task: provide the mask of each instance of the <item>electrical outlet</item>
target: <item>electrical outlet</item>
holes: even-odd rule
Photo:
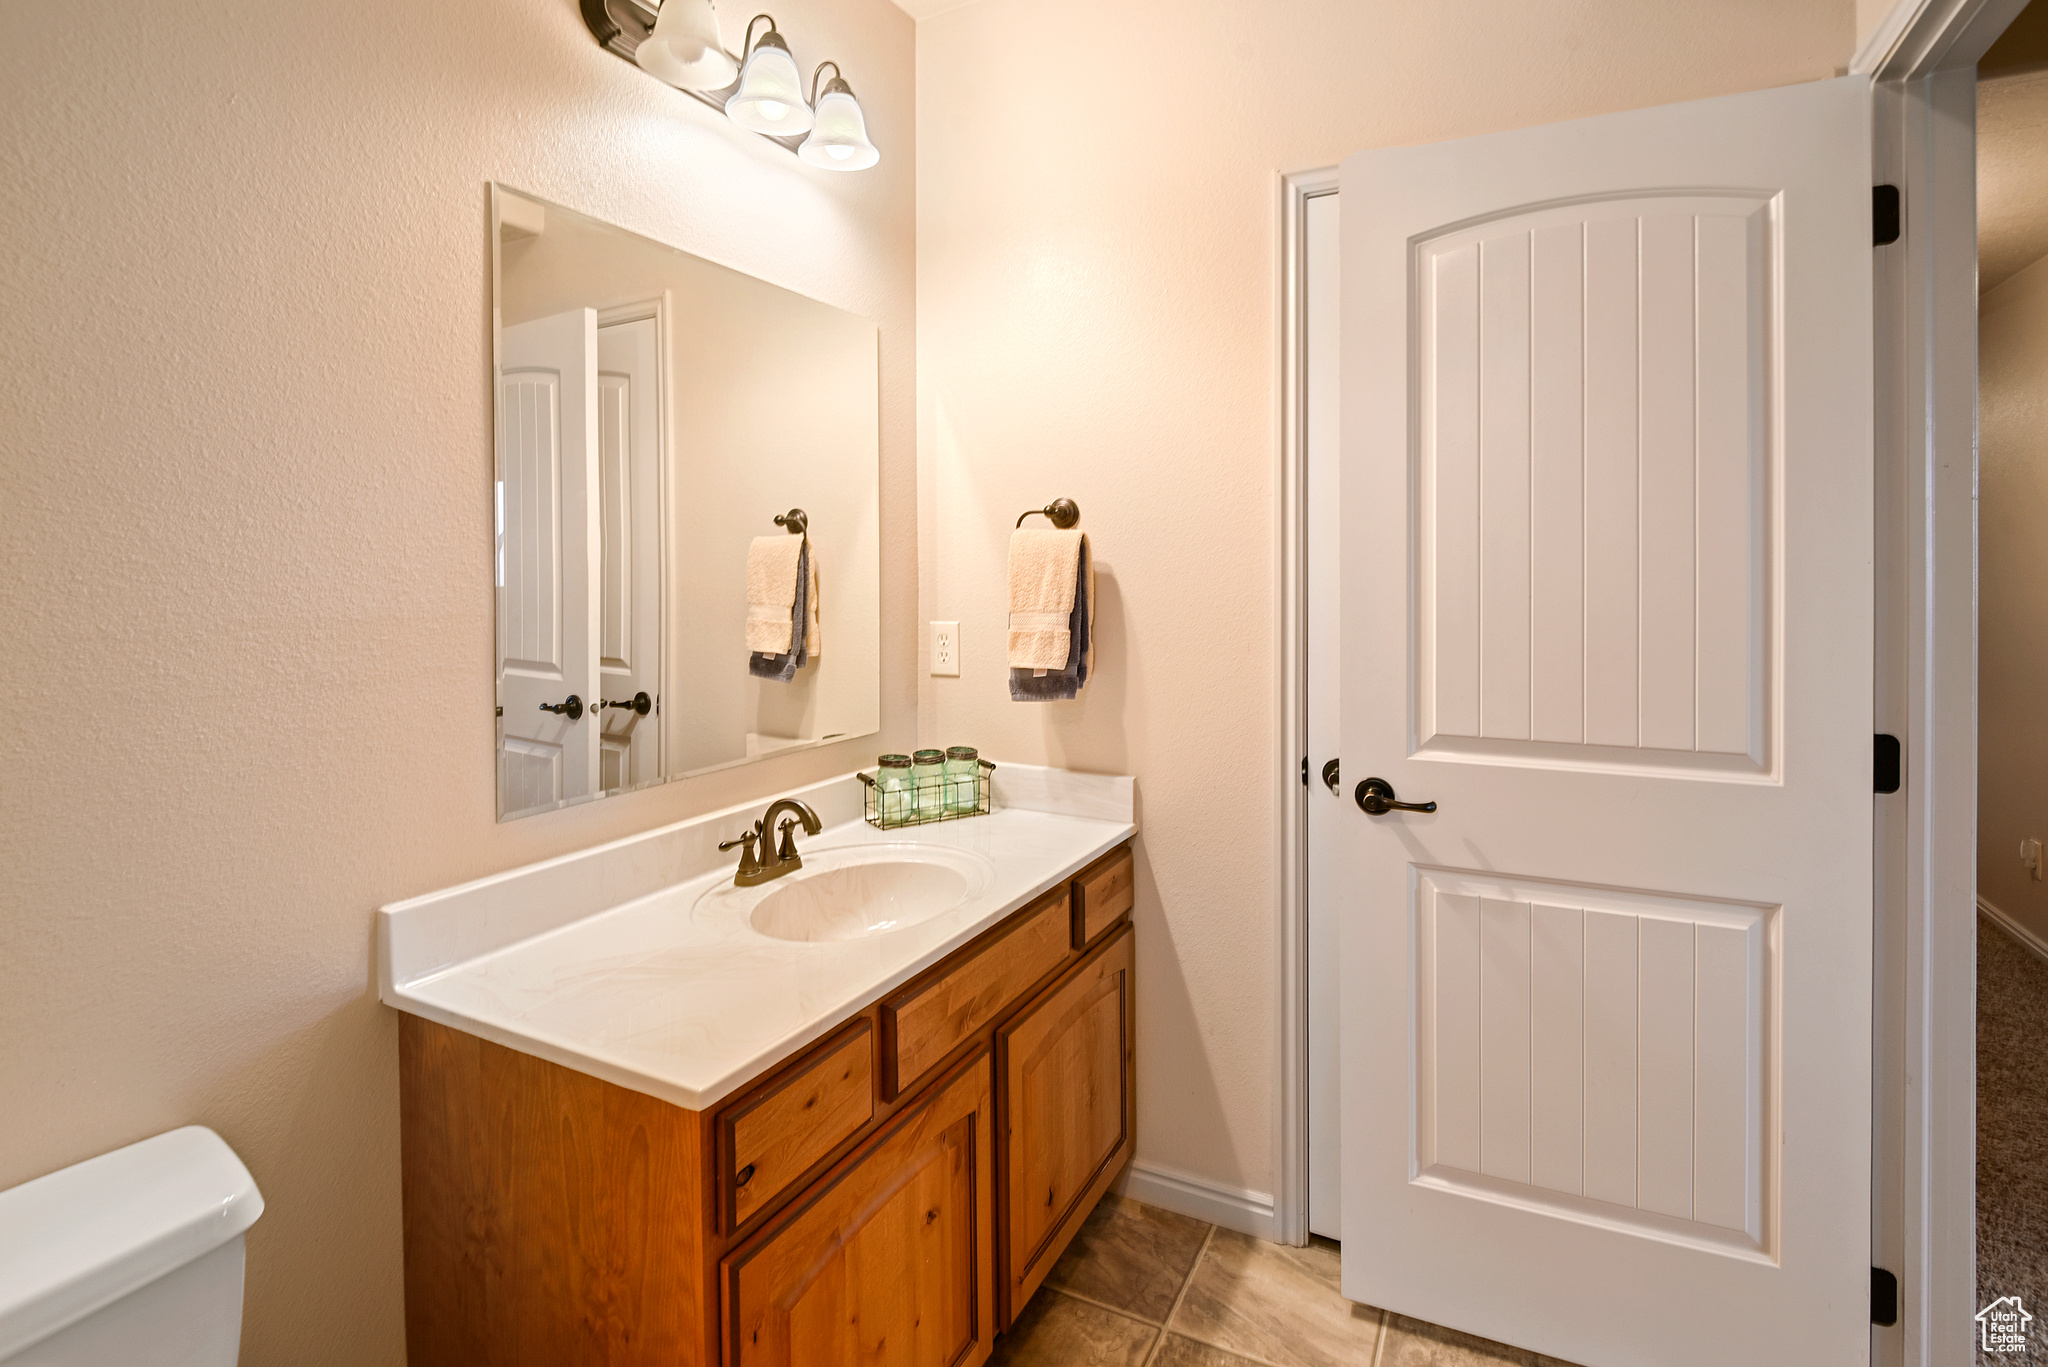
[[[960,649],[959,622],[931,621],[930,626],[930,675],[935,676],[949,676],[956,677],[960,675]]]
[[[2042,841],[2035,839],[2025,839],[2020,844],[2020,855],[2023,866],[2030,871],[2033,881],[2043,881],[2044,877]]]

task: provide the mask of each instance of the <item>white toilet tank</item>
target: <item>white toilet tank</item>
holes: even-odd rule
[[[214,1131],[196,1126],[177,1129],[0,1192],[0,1363],[7,1367],[233,1367],[239,1357],[245,1232],[263,1212],[262,1198],[244,1165]]]

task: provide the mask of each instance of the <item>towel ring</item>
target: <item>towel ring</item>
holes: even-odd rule
[[[793,508],[785,514],[779,514],[773,518],[774,525],[785,527],[793,535],[807,535],[807,514],[800,508]]]
[[[1069,498],[1058,498],[1043,508],[1028,510],[1018,517],[1016,527],[1021,528],[1023,521],[1031,515],[1043,515],[1058,529],[1065,530],[1073,528],[1078,522],[1080,515],[1079,505]]]

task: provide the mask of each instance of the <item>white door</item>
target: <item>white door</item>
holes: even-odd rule
[[[596,314],[591,309],[579,309],[501,329],[497,416],[499,532],[497,577],[500,735],[499,810],[504,817],[599,791],[596,728],[587,708],[594,698],[598,537],[594,536],[597,432]]]
[[[1343,923],[1343,1288],[1347,1296],[1591,1366],[1864,1363],[1868,1354],[1871,967],[1872,369],[1869,86],[1848,78],[1443,144],[1356,154],[1343,165],[1342,739],[1345,787],[1374,776],[1435,813],[1347,811],[1350,900]]]
[[[623,311],[627,316],[598,327],[598,468],[601,548],[597,671],[601,696],[599,782],[604,792],[634,787],[660,778],[659,710],[660,606],[660,433],[658,320],[652,305]],[[635,698],[643,698],[648,712],[637,711]]]

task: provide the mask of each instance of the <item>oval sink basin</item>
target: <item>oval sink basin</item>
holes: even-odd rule
[[[988,889],[995,869],[983,856],[953,847],[917,842],[893,842],[804,850],[805,867],[768,884],[742,889],[727,882],[706,892],[697,903],[696,915],[785,942],[841,942],[883,935],[923,923],[961,907]]]
[[[963,872],[947,865],[919,860],[856,863],[811,874],[790,875],[755,907],[748,920],[755,930],[772,938],[796,941],[842,941],[887,933],[926,921],[965,902],[970,882]]]

